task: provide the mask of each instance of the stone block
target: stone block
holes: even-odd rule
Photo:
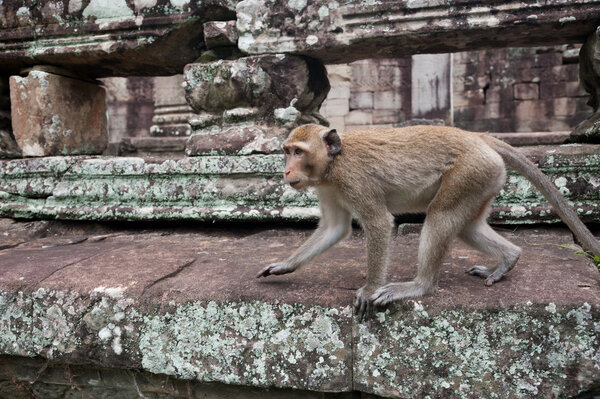
[[[403,102],[401,93],[394,91],[379,91],[374,93],[374,109],[392,109],[399,110],[402,106]]]
[[[237,155],[266,154],[280,151],[280,147],[281,143],[288,133],[288,130],[283,128],[274,128],[262,129],[257,126],[232,126],[230,128],[207,133],[193,134],[189,139],[186,145],[186,154],[192,156],[221,154],[222,155]]]
[[[219,47],[233,46],[237,46],[238,34],[236,28],[236,21],[232,20],[233,21],[212,21],[204,23],[203,27],[204,29],[204,40],[208,49]]]
[[[474,90],[467,90],[459,93],[455,93],[454,99],[453,99],[455,107],[470,106],[483,105],[486,99],[483,89],[476,89]]]
[[[548,118],[548,109],[546,101],[534,100],[525,100],[518,103],[515,110],[515,116],[517,120],[523,120],[521,121],[530,120],[544,118]],[[544,130],[542,129],[535,129],[538,130]]]
[[[352,70],[352,85],[354,89],[361,91],[379,91],[379,79],[378,70],[373,67],[372,63],[368,60],[364,60],[362,61],[358,61],[351,64]]]
[[[345,99],[347,102],[351,95],[351,90],[349,82],[341,82],[331,81],[331,88],[328,94],[327,99]]]
[[[568,97],[564,97],[560,98],[556,98],[552,100],[553,108],[553,114],[556,116],[570,116],[574,115],[577,111],[577,103],[575,99]]]
[[[365,126],[373,124],[375,122],[373,119],[373,113],[359,110],[353,110],[346,115],[344,120],[346,125],[365,125]]]
[[[331,81],[350,81],[352,77],[352,66],[348,64],[335,64],[333,65],[327,65],[326,68],[328,76]]]
[[[536,83],[519,83],[513,85],[513,98],[516,100],[533,100],[538,99],[540,94],[539,91],[539,85]]]
[[[345,117],[343,116],[338,116],[334,117],[328,117],[327,120],[329,122],[329,126],[334,129],[335,129],[339,132],[342,132],[346,130]]]
[[[10,77],[12,127],[15,139],[24,156],[43,156],[77,154],[100,154],[106,148],[108,140],[105,93],[104,88],[97,84],[45,72],[34,70],[25,77],[14,76]]]
[[[521,69],[517,75],[518,80],[524,83],[536,83],[540,81],[540,76],[544,73],[548,73],[552,68],[524,68],[526,69]]]
[[[542,81],[540,85],[540,98],[544,99],[548,99],[562,97],[579,97],[587,95],[580,85],[578,81],[567,82],[563,82],[555,83],[551,81]]]
[[[374,125],[375,124],[394,124],[403,121],[405,118],[404,112],[399,109],[374,109],[372,115]]]
[[[357,92],[352,92],[350,99],[350,109],[372,109],[374,106],[374,93],[370,91],[361,91]]]
[[[274,108],[289,107],[292,100],[296,109],[310,113],[316,110],[325,98],[330,88],[324,66],[317,61],[301,57],[285,55],[263,55],[246,57],[234,60],[220,60],[215,62],[188,64],[184,71],[184,88],[187,101],[195,111],[220,112],[238,107],[258,107],[265,118],[272,118]]]
[[[324,101],[319,111],[326,117],[337,116],[342,116],[347,115],[350,109],[348,99],[328,99]]]

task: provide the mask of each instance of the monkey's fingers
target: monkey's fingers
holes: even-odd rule
[[[279,275],[289,273],[291,273],[293,270],[285,264],[283,263],[274,263],[262,269],[256,276],[256,278],[265,277],[269,276],[270,275]]]

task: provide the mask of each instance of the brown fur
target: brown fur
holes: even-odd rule
[[[285,180],[296,188],[315,186],[321,207],[322,219],[315,233],[285,261],[267,266],[256,277],[292,272],[346,236],[350,230],[351,215],[355,214],[365,231],[367,246],[367,284],[357,291],[355,306],[360,317],[369,312],[372,306],[385,305],[395,300],[432,293],[436,288],[442,259],[452,239],[458,236],[470,245],[496,258],[498,262],[491,270],[481,266],[470,269],[469,273],[485,278],[487,286],[493,284],[515,265],[521,250],[493,231],[486,222],[491,202],[503,186],[506,174],[504,160],[531,180],[549,199],[572,229],[596,254],[600,253],[600,246],[549,181],[528,161],[513,148],[484,134],[468,132],[456,128],[435,126],[416,126],[398,129],[374,129],[341,133],[317,125],[305,125],[295,129],[283,144],[286,155]],[[390,240],[393,227],[393,214],[426,212],[418,254],[418,272],[414,281],[386,284]],[[334,149],[341,138],[341,149]]]

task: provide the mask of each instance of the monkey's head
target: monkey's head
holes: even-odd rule
[[[285,169],[284,176],[285,182],[289,184],[295,189],[299,189],[320,184],[323,178],[329,164],[337,154],[339,154],[342,148],[342,142],[336,130],[314,124],[310,124],[301,126],[293,130],[282,145],[285,156]]]

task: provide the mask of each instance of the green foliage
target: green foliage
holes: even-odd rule
[[[586,251],[580,250],[576,248],[571,247],[566,244],[563,244],[562,247],[569,249],[573,251],[577,254],[582,254],[586,256],[592,260],[600,272],[600,257],[593,255],[590,251]]]

